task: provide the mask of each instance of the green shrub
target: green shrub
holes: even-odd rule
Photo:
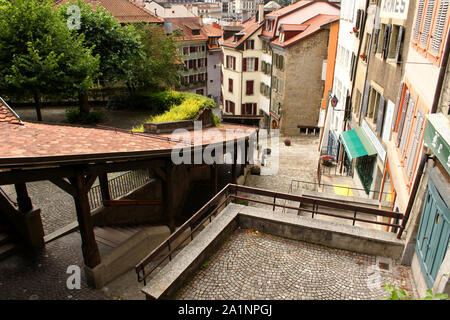
[[[66,112],[66,116],[67,122],[73,124],[77,123],[82,124],[96,124],[100,122],[105,117],[105,113],[104,112],[100,110],[96,110],[92,111],[87,114],[82,116],[80,113],[79,107],[74,109],[67,109]]]
[[[144,123],[156,122],[157,123],[193,119],[201,109],[212,109],[216,107],[214,100],[197,94],[173,91],[166,91],[151,95],[152,103],[158,111],[166,107],[165,112],[159,112],[155,115],[145,120]],[[213,121],[216,126],[221,120],[213,115]],[[143,126],[133,128],[134,131],[143,132]]]

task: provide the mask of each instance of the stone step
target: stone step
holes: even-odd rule
[[[17,249],[17,245],[12,243],[6,243],[2,245],[0,245],[0,261],[12,255],[16,250]]]

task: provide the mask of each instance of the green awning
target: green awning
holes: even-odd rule
[[[353,130],[349,130],[341,133],[340,138],[344,146],[344,148],[350,160],[364,156],[368,156],[376,154],[377,152],[375,148],[365,134],[361,127],[357,127],[357,128]]]

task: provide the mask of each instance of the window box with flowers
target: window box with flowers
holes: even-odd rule
[[[367,61],[367,55],[364,53],[363,52],[360,56],[361,60],[365,62]]]
[[[323,155],[325,156],[321,156],[320,160],[322,165],[327,166],[333,166],[334,156],[330,155]]]
[[[357,27],[353,27],[352,31],[350,33],[355,35],[357,38],[359,35],[359,29]]]

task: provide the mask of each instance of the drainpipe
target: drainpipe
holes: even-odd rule
[[[448,33],[444,50],[442,60],[435,92],[433,102],[431,109],[431,113],[436,113],[438,107],[445,75],[446,70],[447,68],[450,50],[450,33]],[[419,166],[416,177],[407,206],[402,224],[402,227],[399,231],[397,238],[400,239],[407,222],[414,203],[421,178],[423,174],[424,167],[429,157],[426,153],[422,153],[422,157]]]

